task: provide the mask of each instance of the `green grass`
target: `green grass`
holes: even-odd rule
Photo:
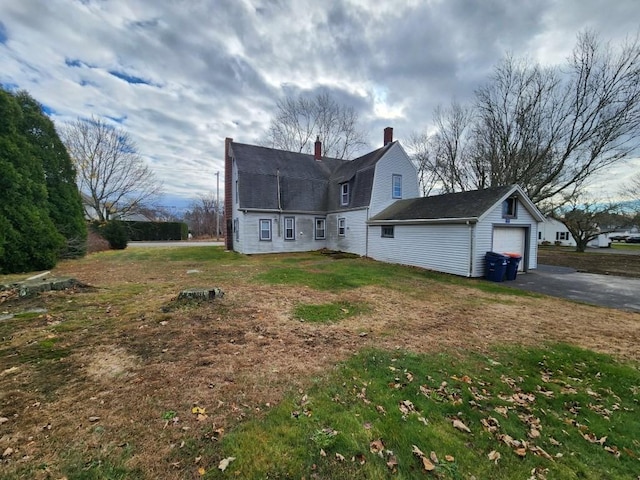
[[[627,250],[640,252],[640,244],[638,243],[629,243],[613,242],[611,246],[611,248],[618,250]]]
[[[637,366],[620,363],[607,356],[564,345],[553,345],[539,349],[503,348],[487,357],[479,354],[459,354],[419,355],[401,352],[367,351],[338,366],[332,374],[317,382],[305,392],[295,391],[265,417],[245,422],[222,440],[223,457],[236,457],[223,476],[230,478],[324,478],[432,478],[423,470],[421,459],[411,452],[414,444],[428,456],[433,450],[440,461],[436,465],[437,478],[466,479],[472,477],[498,479],[529,478],[534,468],[553,479],[603,479],[634,478],[640,470],[640,373]],[[527,443],[525,457],[518,456],[515,446],[508,446],[502,434]],[[494,418],[500,426],[490,433],[481,423]],[[468,434],[453,427],[453,420],[459,420],[472,431]],[[495,449],[501,456],[497,463],[487,457]],[[542,448],[550,457],[534,454],[535,447]],[[593,443],[583,437],[591,436],[602,443]]]
[[[303,321],[318,323],[333,323],[371,310],[366,305],[361,303],[339,302],[323,304],[301,304],[296,306],[294,310],[294,318]]]

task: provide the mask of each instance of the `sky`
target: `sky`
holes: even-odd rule
[[[374,0],[0,0],[0,83],[6,88],[27,90],[58,125],[94,115],[128,132],[166,192],[158,203],[167,207],[184,207],[202,195],[216,194],[216,172],[220,172],[220,196],[223,192],[225,136],[243,143],[257,144],[264,135],[279,100],[289,96],[328,92],[339,102],[355,109],[368,136],[368,150],[382,146],[384,126],[394,127],[394,138],[401,141],[430,127],[434,108],[454,100],[465,103],[473,98],[474,90],[486,82],[494,67],[507,53],[548,64],[562,63],[571,52],[578,32],[591,28],[605,40],[620,43],[640,29],[640,0]],[[614,194],[623,180],[640,171],[640,159],[636,158],[599,176],[594,184],[598,191]]]

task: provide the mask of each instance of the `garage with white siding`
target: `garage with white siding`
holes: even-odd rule
[[[382,261],[416,266],[436,271],[469,277],[481,277],[485,275],[485,254],[489,251],[520,254],[522,258],[519,268],[522,272],[537,268],[537,239],[538,223],[543,221],[543,216],[518,185],[411,199],[398,201],[368,221],[367,242],[367,256]]]

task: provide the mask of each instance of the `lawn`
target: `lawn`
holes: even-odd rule
[[[540,246],[538,252],[538,263],[552,265],[570,267],[582,272],[640,278],[640,244],[616,244],[612,246],[613,253],[602,249],[597,250],[589,249],[583,253],[577,253],[573,247]],[[615,251],[623,251],[634,254],[615,253]]]
[[[640,469],[640,428],[637,411],[640,395],[638,315],[526,293],[483,280],[471,280],[357,258],[338,258],[318,253],[244,257],[212,246],[183,249],[132,249],[94,254],[79,261],[62,262],[53,273],[72,276],[93,288],[43,294],[36,298],[20,299],[6,291],[0,295],[0,478],[6,479],[302,478],[629,478]],[[194,287],[222,287],[226,296],[210,303],[188,303],[175,300],[181,290]],[[0,276],[0,285],[17,279]]]

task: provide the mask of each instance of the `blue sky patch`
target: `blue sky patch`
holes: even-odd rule
[[[87,65],[81,61],[77,59],[75,59],[65,58],[65,64],[70,67],[82,67]]]
[[[127,118],[127,116],[126,115],[118,117],[108,116],[106,116],[106,117],[115,122],[119,124],[122,124]]]
[[[45,114],[49,116],[51,116],[57,113],[55,109],[44,104],[41,104],[42,109]]]
[[[108,73],[114,76],[131,84],[138,84],[151,85],[151,83],[139,77],[133,76],[135,75],[130,75],[124,72],[113,70],[109,70]]]

